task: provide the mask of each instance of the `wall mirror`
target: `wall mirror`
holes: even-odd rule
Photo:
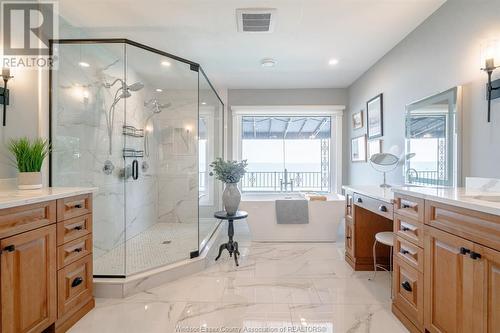
[[[461,87],[456,87],[433,96],[408,104],[406,108],[405,160],[404,167],[405,184],[429,186],[461,186]]]

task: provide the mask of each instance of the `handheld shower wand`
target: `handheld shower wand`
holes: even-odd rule
[[[117,83],[121,83],[121,87],[118,88],[115,93],[113,102],[111,105],[106,117],[107,132],[109,140],[109,155],[112,155],[112,138],[114,122],[114,116],[115,108],[118,102],[122,99],[128,98],[132,95],[131,91],[135,92],[141,90],[145,85],[141,82],[136,82],[128,86],[124,80],[118,78],[111,83],[104,83],[103,86],[108,89],[112,87]]]

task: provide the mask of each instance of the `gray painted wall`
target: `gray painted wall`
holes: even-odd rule
[[[355,82],[349,89],[349,111],[345,117],[346,132],[344,148],[344,184],[373,184],[382,182],[382,175],[372,169],[368,163],[350,163],[350,138],[366,133],[366,126],[361,130],[353,131],[349,122],[352,113],[366,108],[366,101],[380,93],[384,93],[384,127],[383,150],[387,151],[391,146],[397,145],[404,150],[404,125],[405,105],[412,102],[459,85],[463,86],[463,101],[464,121],[463,143],[464,147],[463,176],[500,177],[500,100],[494,101],[492,107],[492,122],[487,124],[486,117],[485,82],[487,76],[480,69],[480,44],[489,38],[500,39],[500,0],[449,0],[424,22]],[[403,183],[403,173],[401,168],[388,175],[388,181],[395,183]],[[500,77],[498,70],[495,77]]]
[[[12,71],[14,78],[8,82],[8,86],[10,94],[10,104],[7,108],[7,122],[5,127],[0,126],[0,179],[9,178],[15,178],[17,175],[17,171],[11,161],[11,156],[5,147],[11,139],[26,136],[33,138],[38,136],[39,130],[39,100],[38,71],[34,69],[15,68]],[[0,110],[4,107],[0,104]]]
[[[316,89],[228,89],[228,96],[227,131],[228,145],[227,149],[228,154],[228,158],[232,158],[232,131],[231,127],[232,121],[232,117],[231,106],[256,106],[279,105],[347,105],[348,101],[347,89],[339,89],[333,88],[329,89],[321,88]]]

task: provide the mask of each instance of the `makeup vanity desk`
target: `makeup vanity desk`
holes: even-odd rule
[[[456,188],[444,188],[406,187],[385,189],[375,186],[344,186],[346,200],[345,215],[345,260],[356,270],[373,270],[372,248],[375,233],[393,230],[395,237],[393,256],[392,311],[411,332],[500,332],[500,193],[492,193]],[[377,249],[377,263],[389,265],[389,248],[381,244]]]

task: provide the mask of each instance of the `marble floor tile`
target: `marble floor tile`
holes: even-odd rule
[[[96,308],[90,312],[70,329],[70,332],[101,333],[113,333],[118,332],[123,333],[170,332],[174,332],[176,324],[185,307],[185,303],[181,302],[176,303],[159,301],[125,299],[118,301],[114,300],[110,302],[97,301]]]
[[[291,306],[292,322],[293,326],[300,326],[310,328],[320,328],[324,333],[343,332],[353,333],[357,332],[388,333],[407,332],[406,328],[398,321],[392,313],[389,305],[385,304],[375,305],[349,305],[345,304],[341,305],[301,305]]]
[[[210,329],[225,328],[227,332],[238,332],[242,329],[256,328],[283,327],[291,326],[291,313],[288,305],[284,304],[255,304],[242,302],[244,303],[188,303],[180,316],[176,326],[178,330],[187,332],[193,328],[201,328]]]
[[[314,279],[314,284],[322,303],[327,304],[389,304],[391,301],[390,296],[391,294],[389,276],[390,277],[389,273],[379,273],[374,281],[360,278],[356,279],[348,278],[336,278]]]
[[[223,297],[225,288],[227,281],[227,277],[215,277],[195,275],[172,282],[131,296],[130,298],[134,300],[142,299],[151,300],[176,302],[180,301],[203,302],[221,302]]]
[[[140,293],[124,299],[98,299],[96,308],[79,321],[70,331],[71,333],[116,332],[164,333],[203,332],[279,332],[283,328],[284,332],[387,333],[408,332],[390,311],[390,274],[385,272],[379,272],[375,281],[367,280],[373,272],[354,272],[344,260],[343,245],[327,243],[256,243],[249,240],[248,229],[244,223],[237,223],[235,227],[235,238],[240,244],[240,266],[236,267],[232,258],[225,252],[219,260],[200,273]]]
[[[273,304],[318,304],[321,302],[312,280],[306,279],[280,278],[228,278],[226,284],[223,300],[225,302],[239,302]]]

